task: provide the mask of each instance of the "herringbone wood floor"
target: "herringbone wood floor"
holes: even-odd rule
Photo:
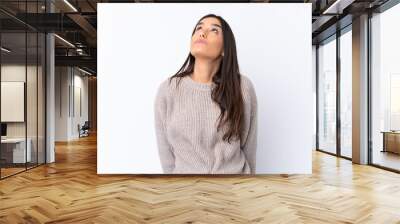
[[[0,223],[173,223],[351,223],[400,223],[400,175],[372,167],[353,164],[349,161],[318,152],[313,152],[313,175],[259,175],[254,177],[236,176],[189,176],[181,177],[153,175],[97,176],[96,171],[96,137],[92,136],[78,141],[56,145],[56,163],[39,167],[1,181],[0,182]]]

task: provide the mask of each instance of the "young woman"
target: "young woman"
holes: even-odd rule
[[[237,58],[235,39],[232,30],[226,21],[222,17],[210,14],[201,18],[194,28],[192,35],[189,55],[183,65],[176,74],[163,81],[158,88],[155,103],[155,124],[158,148],[163,173],[208,174],[255,174],[256,162],[257,132],[257,99],[253,85],[249,78],[240,74]]]

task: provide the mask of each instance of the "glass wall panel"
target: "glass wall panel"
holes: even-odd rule
[[[45,86],[46,88],[45,81],[46,81],[45,76],[45,62],[46,58],[45,45],[45,36],[43,33],[39,33],[38,36],[39,40],[38,41],[38,78],[37,76],[38,86],[38,124],[38,164],[42,164],[45,163]]]
[[[45,163],[45,63],[46,57],[45,46],[46,42],[44,33],[10,16],[0,12],[0,45],[1,49],[0,66],[1,96],[0,101],[1,135],[2,133],[0,148],[0,177],[1,179],[41,164]],[[45,0],[41,1],[0,1],[0,7],[12,10],[20,16],[24,13],[44,13]],[[32,19],[38,18],[33,16]]]
[[[318,111],[319,117],[318,126],[318,145],[320,150],[326,151],[332,153],[336,153],[336,41],[334,37],[333,40],[319,46],[318,51]]]
[[[400,55],[400,32],[398,32],[400,21],[400,3],[384,12],[373,16],[371,20],[372,44],[372,54],[371,93],[372,97],[371,101],[372,107],[371,115],[372,123],[371,127],[372,141],[372,163],[378,165],[386,167],[391,169],[400,170],[400,65],[399,61]]]
[[[341,155],[347,157],[352,158],[352,34],[351,30],[341,35],[340,40],[340,104],[341,138]]]
[[[1,113],[1,124],[2,128],[1,151],[2,171],[1,169],[2,178],[22,171],[26,169],[26,162],[31,162],[31,152],[28,146],[28,152],[26,145],[26,89],[26,77],[27,73],[26,58],[26,32],[4,33],[1,34],[1,84],[1,105],[0,109]]]
[[[38,123],[37,125],[38,119],[38,106],[38,90],[37,86],[38,72],[38,65],[37,67],[38,59],[37,45],[38,38],[36,32],[28,32],[27,35],[28,40],[27,43],[28,50],[27,72],[27,134],[27,138],[28,150],[30,147],[30,160],[27,165],[29,168],[37,165],[37,161],[38,153],[37,155],[38,147],[37,141]]]
[[[30,168],[38,165],[38,99],[39,95],[38,88],[38,81],[39,71],[38,67],[39,61],[39,36],[37,30],[27,28],[27,143],[30,148],[31,152],[31,161],[26,165]],[[26,3],[28,4],[25,12],[32,13],[39,13],[40,5],[38,1],[31,1]],[[35,24],[38,23],[38,17],[33,17],[31,22]]]

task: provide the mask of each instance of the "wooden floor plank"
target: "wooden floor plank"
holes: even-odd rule
[[[96,174],[96,135],[75,141],[56,144],[56,163],[45,165],[0,181],[0,223],[386,223],[400,223],[400,175],[370,166],[353,164],[349,161],[319,152],[313,152],[313,175],[285,175],[227,176],[187,175],[183,176],[143,175],[118,175],[100,176]]]

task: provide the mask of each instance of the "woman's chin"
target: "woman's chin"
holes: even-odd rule
[[[217,57],[201,52],[197,52],[192,54],[196,59],[205,59],[212,60],[216,58]]]

